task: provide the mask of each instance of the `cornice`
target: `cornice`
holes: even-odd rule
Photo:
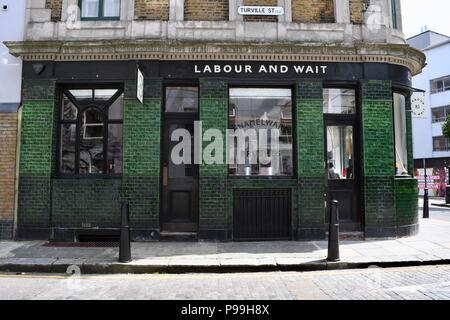
[[[21,57],[25,61],[102,61],[125,60],[229,60],[252,61],[293,61],[316,62],[352,62],[357,63],[366,62],[387,63],[405,66],[410,69],[413,75],[420,73],[424,66],[426,58],[424,54],[408,45],[401,44],[358,43],[352,45],[338,44],[270,43],[253,43],[245,42],[237,43],[172,41],[150,40],[115,40],[90,42],[82,41],[67,41],[5,42],[12,55]]]

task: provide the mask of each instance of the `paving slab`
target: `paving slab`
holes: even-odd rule
[[[0,242],[0,271],[28,271],[56,272],[73,265],[79,266],[82,273],[119,273],[186,272],[231,271],[235,270],[244,271],[246,267],[249,271],[262,270],[283,270],[287,269],[310,270],[337,269],[364,267],[371,265],[385,266],[396,265],[413,265],[450,263],[450,222],[435,219],[425,220],[420,219],[420,233],[415,237],[397,239],[359,240],[345,240],[340,243],[341,262],[335,263],[326,263],[328,241],[298,242],[294,241],[256,242],[142,242],[131,243],[133,261],[124,265],[117,262],[119,251],[118,247],[77,247],[65,244],[49,244],[44,241],[25,241],[21,242],[5,241]]]

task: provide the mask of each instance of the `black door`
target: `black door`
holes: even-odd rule
[[[162,175],[162,230],[172,232],[196,232],[198,228],[198,166],[193,164],[194,136],[194,127],[195,115],[191,114],[181,114],[179,115],[166,115],[163,127],[163,152]],[[173,132],[178,129],[183,129],[190,134],[190,157],[191,161],[187,161],[180,164],[176,163],[171,155],[173,148],[182,140],[172,141],[171,137]],[[184,157],[183,151],[179,152],[177,148],[177,154]]]
[[[360,167],[357,136],[354,121],[350,120],[325,120],[325,135],[326,139],[325,148],[325,156],[327,168],[327,195],[330,200],[335,200],[339,201],[339,213],[341,229],[344,231],[362,231],[362,221],[361,210],[359,210],[360,192],[360,186],[359,182],[360,174],[359,166]]]

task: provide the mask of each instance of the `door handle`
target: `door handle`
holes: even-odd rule
[[[162,180],[164,188],[165,187],[167,187],[168,183],[168,168],[169,167],[165,166],[163,168],[163,175]]]

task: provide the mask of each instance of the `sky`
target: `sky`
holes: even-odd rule
[[[425,26],[430,30],[450,36],[450,0],[401,0],[403,25],[403,31],[408,38],[421,33],[421,28]]]

